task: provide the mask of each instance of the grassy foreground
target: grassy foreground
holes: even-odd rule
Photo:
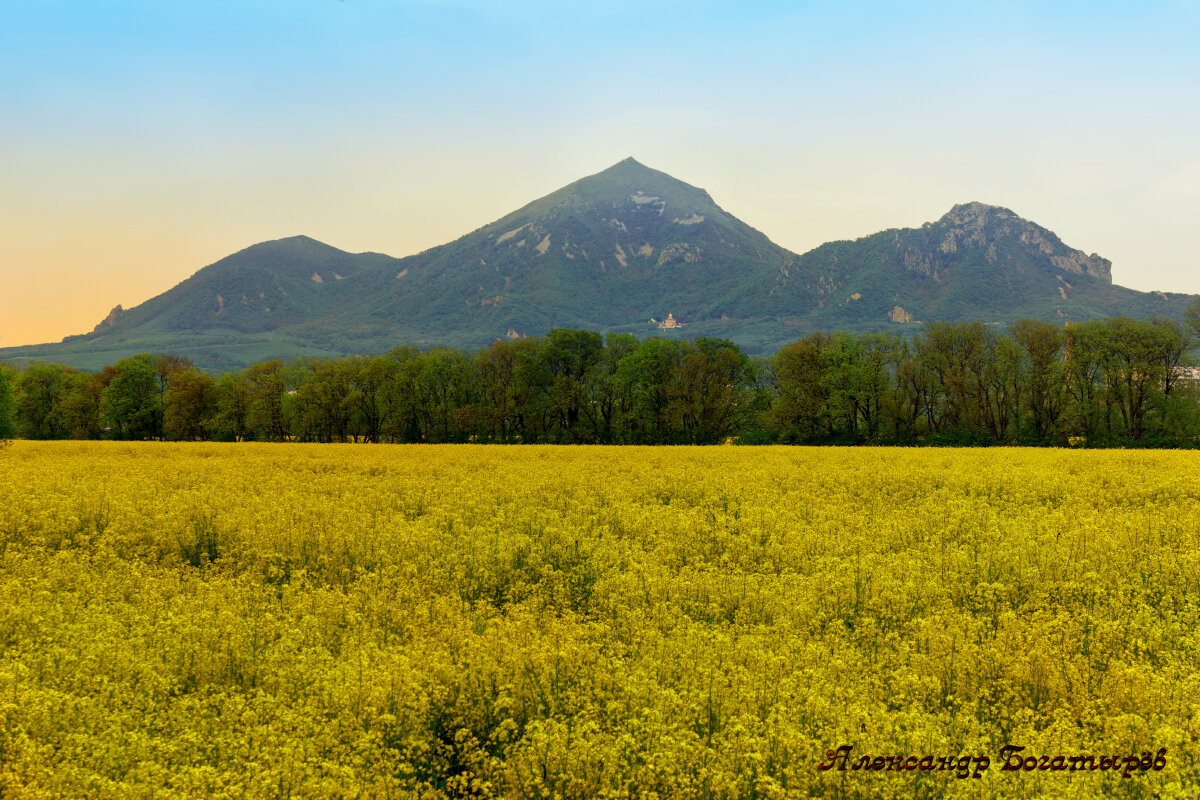
[[[135,444],[18,442],[0,453],[0,797],[661,797],[1188,797],[1200,780],[1200,466],[1196,453],[1003,450]],[[1003,770],[1002,746],[1026,745],[1023,755],[1121,757],[1168,749],[1162,770]],[[948,769],[818,770],[826,752],[846,743],[859,756],[991,757],[979,779]]]

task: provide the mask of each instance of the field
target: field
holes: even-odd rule
[[[0,453],[0,797],[562,797],[1192,797],[1200,776],[1200,475],[1195,453],[1004,450],[136,444],[18,442]],[[1005,745],[1021,745],[1043,765],[1070,768],[1003,770]],[[902,757],[907,769],[856,769],[862,756]],[[1165,766],[1143,770],[1123,761],[1164,749]],[[842,744],[854,746],[842,769],[817,768]],[[1116,757],[1117,769],[1084,768]]]

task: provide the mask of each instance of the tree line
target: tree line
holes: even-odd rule
[[[345,442],[437,442],[683,444],[739,443],[1159,446],[1193,446],[1200,443],[1200,392],[1188,356],[1200,338],[1200,303],[1186,321],[1116,318],[1062,326],[1023,318],[1003,331],[978,322],[930,324],[909,339],[895,334],[814,333],[783,347],[769,359],[754,359],[726,339],[670,340],[558,328],[541,337],[497,342],[481,350],[397,348],[384,355],[263,362],[213,377],[179,356],[135,355],[92,374],[47,362],[0,369],[0,438]]]

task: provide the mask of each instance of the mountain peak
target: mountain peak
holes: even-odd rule
[[[606,219],[613,226],[640,225],[650,214],[667,222],[713,220],[726,224],[741,224],[721,210],[705,190],[679,180],[666,173],[646,166],[632,157],[628,157],[599,172],[587,176],[533,202],[486,227],[505,233],[528,223],[542,223],[554,218],[576,218],[587,209],[590,214]]]
[[[684,187],[688,185],[661,171],[648,167],[630,156],[595,174],[575,182],[567,187],[594,182],[598,179],[604,179],[628,182],[666,180]]]
[[[273,240],[269,240],[252,245],[241,252],[256,251],[283,251],[295,253],[308,252],[345,252],[305,235],[295,235]]]
[[[958,226],[984,225],[990,221],[1003,220],[1018,220],[1025,222],[1020,217],[1007,208],[991,205],[976,201],[966,203],[956,204],[938,222]]]
[[[961,250],[984,249],[988,263],[997,263],[997,248],[1012,247],[1023,251],[1029,256],[1049,264],[1053,269],[1068,273],[1087,275],[1111,283],[1111,262],[1094,253],[1090,256],[1068,246],[1053,232],[1021,217],[1009,209],[975,201],[956,205],[931,227],[943,237],[937,249],[945,255]]]
[[[346,270],[352,269],[349,263],[354,257],[349,253],[305,235],[297,235],[258,243],[222,259],[212,266],[222,268],[262,268],[275,272],[307,278],[315,271],[319,271],[333,264],[341,264],[344,269],[339,269],[339,274],[350,274]]]

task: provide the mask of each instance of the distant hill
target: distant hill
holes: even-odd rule
[[[1068,247],[1052,232],[1006,209],[975,202],[955,206],[943,218],[916,229],[892,229],[856,240],[827,243],[799,257],[793,274],[778,289],[774,308],[781,314],[796,313],[804,322],[821,328],[874,329],[913,322],[977,320],[1007,324],[1024,316],[1059,322],[1123,315],[1142,318],[1157,315],[1180,317],[1191,295],[1139,292],[1112,284],[1111,261]]]
[[[923,320],[977,320],[1001,324],[1026,316],[1061,322],[1116,315],[1181,317],[1190,295],[1145,293],[1113,285],[1109,261],[1068,247],[1050,231],[1005,209],[978,203],[959,204],[939,220],[915,229],[892,229],[856,240],[829,243],[797,256],[721,209],[707,192],[628,159],[540,199],[453,242],[401,259],[375,253],[351,254],[302,236],[257,244],[204,268],[163,294],[127,311],[118,307],[91,332],[56,344],[0,349],[0,360],[54,360],[93,369],[139,351],[184,354],[209,370],[236,368],[264,359],[383,352],[398,344],[482,346],[498,338],[540,334],[556,326],[651,335],[728,337],[752,352],[768,353],[812,330],[913,330]],[[669,316],[678,327],[659,327]]]
[[[167,292],[127,312],[112,315],[88,337],[109,340],[150,330],[167,333],[221,330],[255,333],[300,325],[324,316],[347,299],[341,283],[347,278],[394,261],[391,257],[372,253],[352,255],[302,235],[254,245],[206,267]]]

